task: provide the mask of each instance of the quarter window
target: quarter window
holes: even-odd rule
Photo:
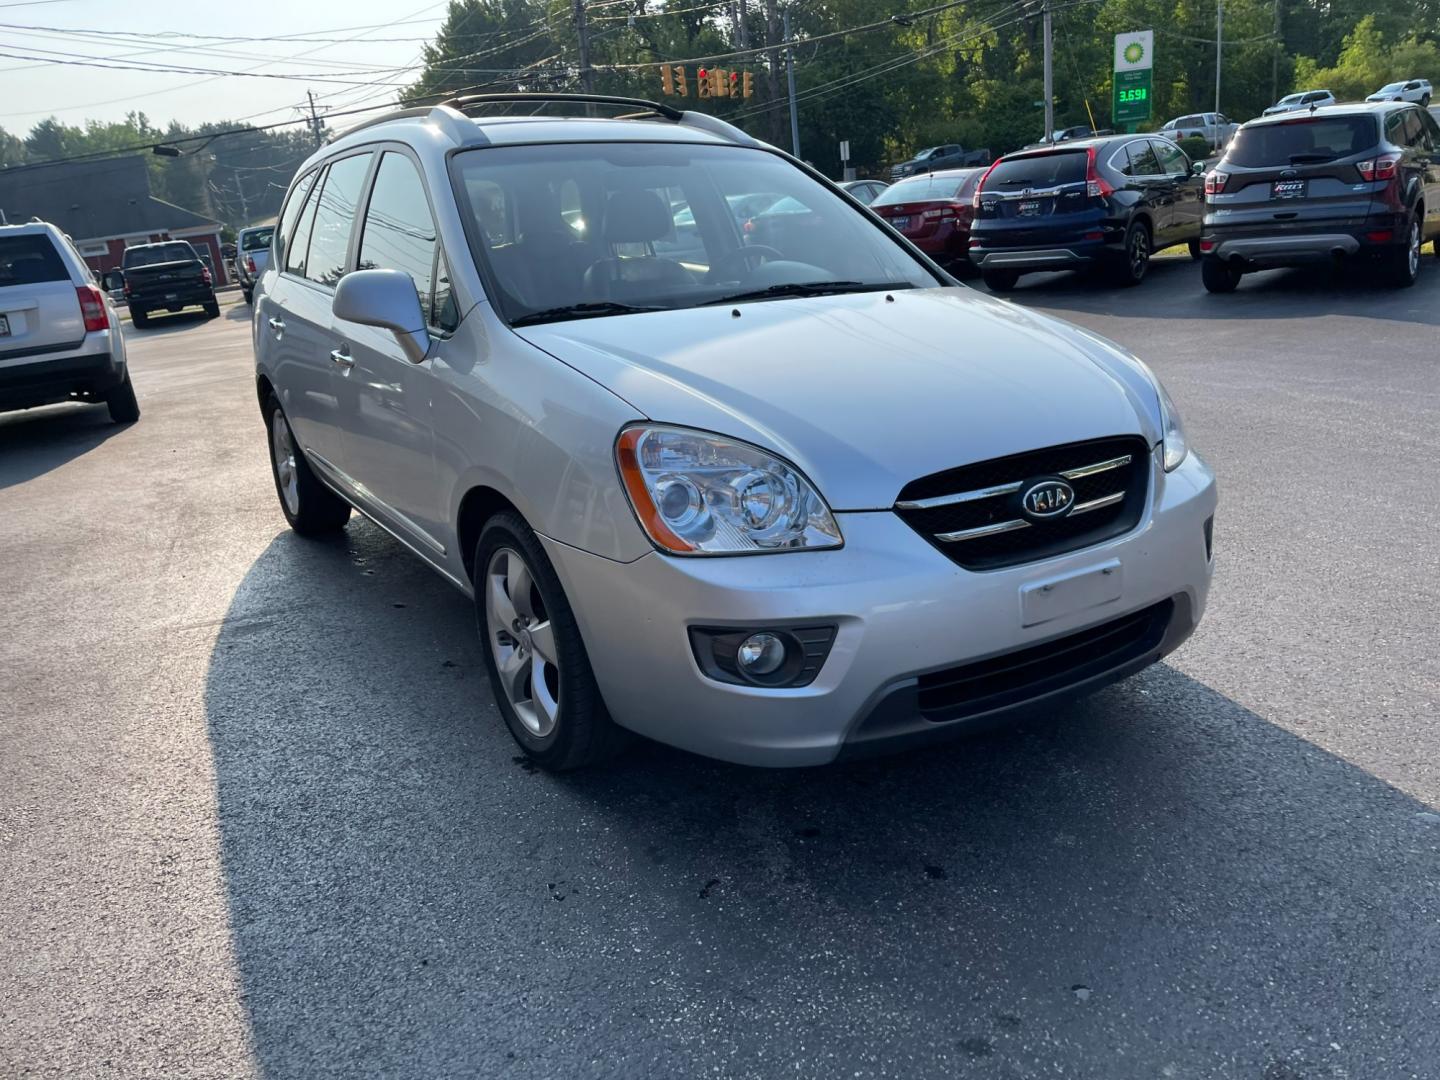
[[[369,152],[341,159],[331,165],[320,189],[304,274],[308,279],[320,284],[333,287],[348,270],[347,260],[351,233],[363,184],[372,156]]]
[[[318,172],[313,171],[300,179],[294,186],[283,211],[279,227],[276,233],[277,250],[279,254],[278,265],[284,266],[288,265],[288,242]]]
[[[358,264],[360,269],[395,269],[407,273],[415,283],[422,310],[430,316],[435,289],[436,229],[421,179],[414,164],[403,154],[389,151],[382,156],[365,217]]]
[[[306,273],[307,257],[316,211],[319,189],[323,181],[323,175],[317,173],[317,179],[310,187],[307,193],[309,197],[304,199],[294,198],[291,202],[300,208],[294,232],[288,243],[283,264],[285,271],[303,277]]]

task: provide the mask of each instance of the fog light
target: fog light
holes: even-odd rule
[[[741,672],[750,677],[763,677],[771,675],[778,671],[786,661],[786,648],[784,642],[774,634],[766,632],[752,634],[740,644],[736,654],[737,664]]]

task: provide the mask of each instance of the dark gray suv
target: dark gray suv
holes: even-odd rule
[[[1245,272],[1272,267],[1363,260],[1379,264],[1392,285],[1409,286],[1417,279],[1423,242],[1440,238],[1440,127],[1428,111],[1413,104],[1391,102],[1332,107],[1257,119],[1241,127],[1217,167],[1206,176],[1204,224],[1200,244],[1204,285],[1210,292],[1233,292]]]

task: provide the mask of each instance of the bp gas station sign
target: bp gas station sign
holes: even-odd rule
[[[1116,35],[1114,43],[1112,122],[1116,127],[1137,125],[1150,120],[1152,110],[1153,31],[1145,30]]]

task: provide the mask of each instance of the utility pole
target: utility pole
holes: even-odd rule
[[[785,53],[787,72],[790,124],[792,145],[792,153],[796,158],[800,158],[800,144],[798,124],[795,79],[794,74],[794,52],[791,40],[790,13],[788,4],[783,13],[783,29],[786,46]]]
[[[313,91],[307,90],[307,97],[309,101],[310,115],[310,124],[315,144],[317,148],[322,144],[322,128],[316,108]]]
[[[1271,102],[1278,100],[1278,67],[1279,55],[1283,48],[1280,0],[1274,0],[1274,39],[1272,54],[1272,87]]]
[[[581,88],[587,93],[594,93],[594,74],[590,64],[589,31],[586,17],[585,0],[573,0],[574,15],[577,29]]]
[[[738,0],[738,41],[741,49],[749,49],[748,19],[747,0]]]
[[[779,79],[780,61],[780,51],[778,47],[780,39],[780,23],[776,0],[765,0],[767,63],[766,83],[768,102],[778,102],[780,95]],[[767,109],[766,116],[770,133],[770,142],[775,145],[779,145],[783,137],[781,133],[781,118],[776,108]]]
[[[1043,38],[1043,85],[1044,107],[1044,139],[1049,142],[1054,137],[1053,66],[1053,37],[1052,14],[1049,0],[1042,0]]]
[[[1215,84],[1215,97],[1214,112],[1220,112],[1221,79],[1222,65],[1223,33],[1223,0],[1217,0],[1216,29],[1216,61]]]

